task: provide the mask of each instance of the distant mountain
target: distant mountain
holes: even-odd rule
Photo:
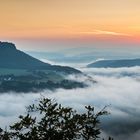
[[[92,68],[92,67],[95,68],[110,68],[108,67],[113,68],[127,67],[140,66],[140,59],[123,59],[121,60],[102,60],[92,63],[88,65],[87,66],[87,67]]]
[[[69,73],[67,74],[74,73],[80,73],[80,71],[70,67],[64,67],[55,65],[51,65],[47,63],[45,63],[25,53],[21,51],[16,48],[15,44],[6,42],[0,42],[0,68],[13,69],[18,69],[35,70],[50,70],[58,72]]]

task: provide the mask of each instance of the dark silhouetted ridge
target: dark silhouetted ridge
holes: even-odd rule
[[[17,49],[16,48],[15,44],[6,42],[0,42],[0,68],[17,69],[25,69],[30,70],[28,69],[38,70],[42,69],[62,72],[69,73],[79,73],[81,72],[75,69],[70,67],[54,66],[47,63],[45,63],[25,53]]]
[[[16,50],[16,48],[15,44],[6,42],[0,42],[0,49],[3,50]]]

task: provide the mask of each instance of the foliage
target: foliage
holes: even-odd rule
[[[77,139],[84,140],[95,140],[99,138],[101,131],[99,124],[100,124],[100,117],[109,113],[104,109],[96,113],[95,112],[94,107],[88,106],[85,107],[86,110],[85,113],[76,113],[78,112],[69,107],[62,107],[61,104],[56,103],[56,102],[46,98],[42,98],[37,105],[30,105],[27,109],[27,115],[23,116],[19,116],[19,122],[16,122],[14,125],[10,126],[10,132],[4,131],[1,128],[0,133],[0,138],[3,140],[9,140],[13,139],[18,140],[79,140]],[[114,140],[111,138],[109,138],[109,140]]]

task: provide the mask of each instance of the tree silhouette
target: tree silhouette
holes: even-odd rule
[[[14,125],[10,126],[10,131],[8,132],[1,129],[0,132],[0,139],[3,140],[14,140],[12,139],[19,140],[79,140],[95,140],[99,138],[100,136],[101,131],[100,126],[100,117],[109,113],[104,108],[100,111],[96,113],[95,112],[94,107],[88,106],[85,107],[86,110],[85,113],[77,113],[77,111],[69,107],[64,107],[60,104],[57,103],[53,100],[48,99],[46,98],[42,98],[37,105],[34,104],[29,106],[27,109],[27,114],[24,116],[19,116],[19,122],[16,122]],[[109,140],[114,140],[111,138],[109,138]]]

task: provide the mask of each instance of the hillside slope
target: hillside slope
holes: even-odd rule
[[[109,68],[107,67],[113,68],[128,67],[140,66],[140,59],[123,59],[121,60],[102,60],[92,63],[88,65],[87,66],[87,67],[92,68],[92,67],[95,68]]]
[[[68,73],[80,73],[80,71],[70,67],[65,67],[53,65],[51,65],[47,63],[45,63],[29,55],[28,55],[25,53],[15,48],[17,47],[12,43],[4,42],[0,42],[0,68],[14,69],[18,69],[35,70],[49,70],[61,72]]]

